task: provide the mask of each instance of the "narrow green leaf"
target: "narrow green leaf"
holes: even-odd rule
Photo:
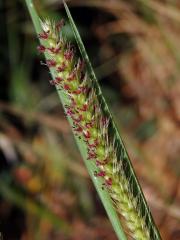
[[[120,223],[119,218],[114,208],[113,204],[107,191],[103,190],[102,187],[102,182],[100,178],[96,178],[94,177],[94,173],[97,169],[95,164],[91,161],[87,161],[87,152],[85,143],[77,138],[78,137],[74,136],[77,144],[80,150],[82,156],[84,160],[86,166],[95,186],[97,191],[109,217],[119,240],[125,240],[127,239],[124,233]],[[41,32],[41,29],[40,20],[33,3],[32,0],[26,0],[26,4],[28,8],[30,14],[37,34]],[[65,94],[57,89],[57,91],[63,105],[64,106],[67,102],[67,98]],[[72,127],[72,124],[71,119],[68,119],[71,125]],[[53,72],[51,72],[53,78]]]
[[[117,128],[113,120],[107,105],[101,91],[97,80],[90,62],[79,34],[66,3],[64,3],[65,8],[73,31],[79,48],[83,59],[86,63],[87,70],[90,78],[98,96],[99,100],[102,105],[103,110],[110,118],[111,126],[111,130],[112,134],[115,138],[118,149],[119,161],[122,161],[123,169],[125,169],[125,175],[128,180],[131,187],[130,189],[135,199],[138,199],[139,204],[141,213],[144,217],[147,225],[150,230],[152,240],[159,240],[160,238],[158,231],[153,221],[150,211],[148,207],[140,186],[135,175],[133,168],[130,161],[126,150]],[[94,178],[94,172],[96,169],[96,164],[92,161],[87,161],[87,151],[85,143],[81,140],[80,140],[75,136],[76,141],[84,160],[86,166],[93,181],[99,195],[109,217],[116,233],[119,239],[127,239],[123,231],[117,214],[114,209],[113,204],[107,191],[102,190],[102,181],[98,178]],[[39,33],[41,29],[40,28],[39,18],[35,10],[31,0],[26,0],[27,5],[35,26],[37,33]],[[66,94],[62,93],[64,92],[59,90],[57,86],[57,91],[63,105],[64,107],[68,100]],[[73,125],[71,119],[68,119],[72,127]],[[54,73],[51,70],[52,78]]]
[[[137,200],[138,197],[140,203],[142,215],[146,217],[146,221],[147,225],[150,229],[152,238],[152,240],[157,240],[161,239],[158,231],[154,222],[148,206],[144,196],[141,188],[139,184],[133,168],[131,163],[127,152],[123,142],[119,134],[119,132],[112,118],[112,116],[107,105],[100,88],[96,77],[89,59],[79,33],[74,22],[68,7],[64,0],[63,2],[64,2],[65,9],[70,22],[72,28],[80,51],[82,55],[82,58],[86,61],[86,65],[89,75],[94,82],[94,84],[98,94],[100,102],[103,104],[104,110],[106,113],[106,115],[110,116],[112,126],[112,130],[116,137],[117,143],[119,147],[120,151],[119,152],[119,160],[120,158],[123,163],[124,167],[125,170],[126,168],[126,176],[129,180],[132,187],[132,192],[134,196]],[[111,221],[113,220],[110,217]]]

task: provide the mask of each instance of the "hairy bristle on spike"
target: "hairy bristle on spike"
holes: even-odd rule
[[[98,100],[97,91],[92,83],[92,81],[86,70],[84,62],[80,60],[76,61],[74,57],[74,50],[70,44],[65,41],[59,33],[64,24],[63,20],[56,24],[46,19],[42,24],[43,33],[38,34],[39,38],[43,40],[43,44],[38,47],[38,52],[46,52],[50,58],[46,62],[47,66],[54,72],[55,78],[49,82],[53,85],[58,85],[68,97],[68,103],[65,107],[65,113],[72,121],[75,134],[86,144],[87,150],[87,160],[93,160],[97,169],[95,173],[95,177],[99,177],[103,179],[103,186],[109,193],[117,210],[125,219],[126,225],[130,232],[133,239],[142,240],[151,240],[149,230],[141,213],[138,207],[138,199],[134,198],[127,178],[126,178],[124,165],[122,163],[122,159],[125,154],[124,149],[120,149],[119,160],[115,137],[110,135],[110,120],[103,110],[102,105]]]

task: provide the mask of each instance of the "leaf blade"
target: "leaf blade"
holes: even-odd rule
[[[116,233],[119,240],[125,240],[127,239],[125,234],[119,221],[119,218],[115,210],[109,195],[108,192],[103,190],[102,187],[102,182],[100,178],[95,178],[94,173],[95,170],[97,170],[95,164],[91,161],[87,161],[87,154],[86,147],[85,143],[81,141],[74,135],[75,139],[80,151],[83,158],[85,164],[92,179],[97,191],[104,206],[108,215],[111,220],[113,227]],[[40,18],[39,17],[37,13],[33,3],[32,0],[25,0],[35,28],[37,34],[41,32]],[[60,91],[59,91],[57,87],[57,91],[63,105],[64,107],[68,99],[64,93]],[[71,126],[72,126],[72,122],[70,118],[68,118],[68,120]],[[51,74],[54,79],[53,73],[51,70]]]
[[[80,35],[72,17],[68,7],[65,1],[63,0],[64,6],[74,34],[77,43],[83,59],[85,60],[87,69],[89,75],[93,80],[95,84],[95,87],[97,91],[98,97],[100,101],[104,106],[104,110],[110,118],[112,125],[112,131],[114,131],[114,134],[120,146],[123,151],[123,154],[120,153],[119,156],[120,159],[123,159],[125,167],[128,173],[127,174],[127,179],[130,179],[130,185],[131,185],[133,189],[132,191],[135,196],[136,197],[140,199],[140,203],[143,215],[146,219],[146,223],[148,227],[149,226],[152,237],[152,240],[160,240],[161,238],[157,228],[155,224],[143,193],[138,181],[132,165],[128,155],[127,151],[119,133],[118,129],[115,123],[104,98],[93,69],[91,63],[87,54],[83,43]]]

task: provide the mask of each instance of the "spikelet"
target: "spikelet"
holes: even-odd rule
[[[49,82],[65,92],[68,96],[69,102],[65,107],[65,112],[72,120],[75,134],[81,138],[86,143],[88,156],[86,161],[94,161],[97,167],[97,171],[94,173],[95,177],[99,177],[103,179],[105,191],[108,191],[117,210],[123,218],[127,229],[131,238],[138,240],[150,240],[150,231],[145,222],[145,216],[143,217],[140,210],[139,211],[138,199],[133,196],[129,182],[125,174],[121,159],[118,159],[118,156],[115,141],[109,132],[109,120],[101,108],[101,106],[91,80],[86,72],[86,68],[82,60],[75,60],[74,51],[73,47],[62,38],[60,31],[64,24],[63,20],[57,24],[49,20],[42,21],[42,27],[43,31],[39,35],[39,37],[44,43],[37,48],[40,53],[46,53],[49,57],[45,64],[54,71],[55,79]]]

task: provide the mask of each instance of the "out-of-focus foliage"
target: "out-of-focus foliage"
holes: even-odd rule
[[[1,59],[0,71],[1,75],[0,103],[0,230],[6,239],[116,239],[89,179],[75,145],[68,125],[53,88],[47,83],[50,77],[39,63],[40,59],[35,48],[39,42],[35,40],[32,24],[23,1],[17,0],[10,0],[0,2],[1,13],[0,17],[1,25],[1,43],[0,47]],[[147,200],[151,207],[156,222],[160,229],[163,239],[168,240],[175,240],[180,238],[180,211],[178,204],[180,197],[179,189],[180,159],[180,83],[179,79],[180,59],[179,41],[180,35],[180,5],[178,0],[154,1],[137,0],[133,1],[111,0],[88,0],[84,1],[74,0],[69,2],[73,16],[80,30],[104,92],[117,123],[120,129],[146,196]],[[34,3],[45,17],[46,13],[56,19],[62,18],[64,13],[60,1],[38,1]],[[70,27],[66,25],[67,37],[73,38]]]

